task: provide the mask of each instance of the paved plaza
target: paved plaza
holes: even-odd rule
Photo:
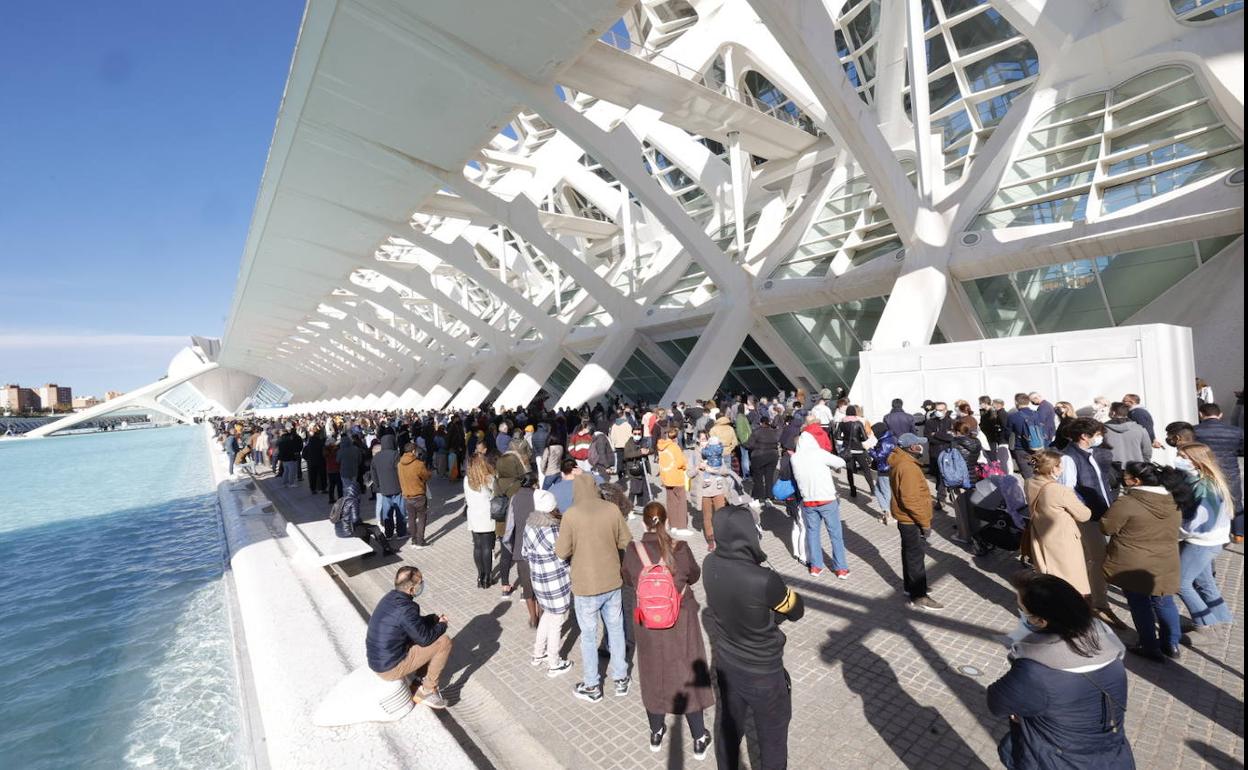
[[[954,528],[951,514],[937,514],[927,567],[933,596],[947,606],[940,615],[909,609],[900,591],[899,539],[895,525],[882,526],[869,503],[862,497],[841,504],[851,579],[813,578],[791,558],[780,536],[787,537],[788,521],[777,509],[763,509],[764,546],[772,565],[806,599],[806,615],[800,622],[783,626],[789,636],[784,661],[793,681],[793,718],[789,734],[790,768],[999,767],[995,747],[1007,722],[987,712],[984,689],[1008,668],[1001,635],[1017,623],[1016,598],[1006,582],[1018,560],[1000,551],[978,559],[948,539]],[[671,717],[663,752],[651,754],[637,680],[628,696],[590,704],[572,697],[581,661],[573,627],[563,646],[575,664],[571,674],[552,680],[528,663],[533,638],[522,599],[501,599],[498,587],[477,589],[459,483],[434,480],[430,486],[430,547],[421,551],[405,545],[401,557],[353,559],[331,568],[365,613],[389,589],[394,572],[403,561],[420,566],[427,581],[421,609],[448,614],[456,646],[442,686],[451,704],[443,722],[477,746],[480,765],[502,768],[682,768],[714,765],[695,761],[683,722]],[[1235,545],[1217,559],[1218,578],[1236,616],[1235,629],[1198,637],[1179,663],[1158,664],[1127,656],[1130,690],[1126,727],[1140,768],[1244,767],[1243,546]],[[266,479],[260,485],[286,517],[297,522],[325,515],[328,499]],[[688,541],[700,561],[707,553],[700,534]],[[1118,615],[1129,618],[1124,601],[1116,596]],[[693,587],[704,608],[704,593],[700,584]],[[640,520],[629,525],[640,536]]]

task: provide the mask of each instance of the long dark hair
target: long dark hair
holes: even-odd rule
[[[674,573],[675,569],[673,551],[674,553],[675,544],[667,530],[668,515],[663,504],[652,501],[645,506],[642,513],[643,523],[648,531],[652,531],[656,534],[661,558],[670,571]]]
[[[1069,583],[1058,576],[1038,573],[1032,570],[1025,570],[1014,575],[1011,581],[1018,593],[1021,605],[1028,614],[1046,621],[1044,632],[1058,634],[1075,653],[1083,657],[1091,657],[1100,651],[1099,635],[1095,627],[1090,603]]]
[[[1125,464],[1125,474],[1140,480],[1143,485],[1164,487],[1171,495],[1181,511],[1192,510],[1196,503],[1194,492],[1183,472],[1175,468],[1142,461],[1132,461]]]

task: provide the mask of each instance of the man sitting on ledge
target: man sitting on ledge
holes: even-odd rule
[[[402,566],[395,575],[395,588],[382,598],[370,617],[366,639],[367,658],[370,669],[386,681],[394,681],[410,676],[427,667],[423,680],[413,693],[412,700],[436,709],[445,709],[446,701],[438,689],[439,678],[452,650],[452,641],[447,632],[447,619],[445,615],[422,615],[416,600],[424,590],[422,573],[414,566]]]

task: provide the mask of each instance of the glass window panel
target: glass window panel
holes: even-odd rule
[[[846,28],[849,40],[855,49],[860,48],[875,35],[879,22],[880,5],[878,0],[873,0],[860,11],[849,23]]]
[[[1094,112],[1101,110],[1105,107],[1105,94],[1099,93],[1076,99],[1057,106],[1036,123],[1037,128],[1047,126],[1067,120],[1092,114]]]
[[[1125,126],[1142,119],[1202,98],[1203,94],[1194,79],[1188,79],[1182,83],[1169,87],[1138,102],[1122,108],[1113,112],[1114,126]]]
[[[937,35],[926,41],[926,50],[928,70],[930,73],[949,63],[950,57],[944,39],[943,35]]]
[[[962,284],[985,332],[992,337],[1001,338],[1033,333],[1019,297],[1013,286],[1009,275],[1001,275],[967,281]]]
[[[801,261],[794,261],[779,266],[769,277],[774,279],[820,277],[826,275],[834,255],[828,255],[820,259]]]
[[[1136,130],[1111,138],[1109,153],[1115,153],[1133,147],[1146,145],[1196,128],[1219,124],[1219,120],[1208,104],[1203,104]]]
[[[1201,259],[1206,262],[1213,258],[1224,249],[1241,236],[1238,235],[1232,235],[1202,240],[1198,243]]]
[[[961,95],[957,83],[956,78],[952,73],[931,81],[929,88],[930,111],[935,112],[959,99]]]
[[[1100,152],[1097,144],[1090,144],[1083,147],[1049,154],[1016,162],[1002,180],[1006,184],[1023,179],[1030,178],[1095,160]]]
[[[1099,135],[1103,130],[1104,120],[1102,116],[1098,116],[1089,120],[1077,122],[1054,128],[1035,131],[1029,134],[1021,150],[1023,154],[1037,153],[1056,146]]]
[[[980,125],[986,128],[995,126],[1003,120],[1013,100],[1025,92],[1027,88],[1020,88],[991,98],[976,104],[976,109]]]
[[[854,266],[858,266],[872,259],[881,255],[894,252],[901,248],[901,242],[897,239],[890,239],[890,240],[871,246],[861,249],[851,249],[849,253]]]
[[[984,4],[988,0],[943,0],[942,4],[945,14],[946,19],[956,16],[966,11]]]
[[[999,43],[1007,39],[1015,37],[1018,33],[994,8],[977,14],[955,25],[951,30],[951,35],[954,46],[962,56],[985,47]]]
[[[1130,80],[1114,89],[1111,93],[1112,103],[1119,103],[1143,93],[1176,81],[1191,74],[1186,68],[1175,66],[1162,68],[1139,76]]]
[[[932,127],[941,130],[943,146],[947,147],[971,132],[972,126],[965,110],[960,110],[955,113],[939,120],[932,121]]]
[[[1105,327],[1113,325],[1096,279],[1095,267],[1090,260],[1080,260],[1075,262],[1016,273],[1016,284],[1026,304],[1037,334]]]
[[[1190,138],[1184,141],[1154,149],[1148,152],[1122,160],[1110,165],[1108,170],[1110,175],[1116,175],[1127,171],[1154,166],[1202,152],[1223,149],[1236,143],[1235,138],[1225,129],[1219,128]]]
[[[1144,201],[1207,177],[1232,168],[1243,167],[1243,152],[1241,148],[1212,157],[1207,158],[1121,185],[1108,188],[1103,195],[1103,209],[1107,214]]]
[[[1082,220],[1086,216],[1087,192],[1073,196],[1012,209],[982,215],[976,220],[974,229],[991,229],[1009,227],[1035,225]]]
[[[863,79],[868,82],[874,79],[875,75],[875,47],[873,44],[858,57],[858,63],[861,70]]]
[[[1030,43],[1023,42],[966,65],[965,74],[968,85],[973,92],[982,91],[1000,85],[1029,77],[1038,73],[1038,61],[1036,53]]]
[[[1017,185],[1001,189],[995,197],[989,202],[989,208],[997,208],[1009,205],[1023,200],[1044,195],[1063,189],[1076,186],[1090,184],[1093,177],[1093,170],[1088,170],[1080,173],[1051,178],[1036,183]]]
[[[1110,256],[1101,261],[1100,268],[1101,278],[1114,324],[1121,324],[1199,266],[1193,242],[1185,242],[1177,244],[1128,252]]]

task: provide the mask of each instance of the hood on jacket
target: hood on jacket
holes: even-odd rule
[[[730,425],[731,423],[728,416],[724,415],[717,418],[714,423],[716,425]]]
[[[1121,421],[1114,421],[1103,423],[1104,428],[1109,431],[1119,434],[1123,434],[1132,433],[1137,431],[1144,432],[1144,428],[1137,423],[1129,420],[1123,420]]]
[[[663,451],[666,447],[674,445],[678,447],[677,442],[666,438],[660,438],[656,443],[656,447],[659,451]]]
[[[1077,653],[1058,634],[1041,632],[1031,633],[1014,643],[1011,648],[1011,656],[1016,659],[1029,659],[1053,669],[1068,671],[1100,667],[1124,656],[1125,648],[1120,639],[1101,621],[1094,618],[1093,622],[1100,649],[1090,657],[1085,657]]]
[[[713,521],[716,548],[714,553],[717,557],[746,561],[755,564],[760,564],[766,560],[766,555],[761,547],[759,533],[750,510],[742,506],[728,506],[716,512]]]
[[[1124,494],[1143,507],[1154,517],[1158,519],[1164,519],[1173,515],[1177,505],[1172,495],[1164,487],[1156,486],[1136,486],[1128,489]]]
[[[413,452],[411,453],[405,453],[400,457],[399,464],[405,466],[410,465],[418,461],[417,454]]]
[[[392,433],[387,433],[380,436],[380,444],[383,450],[394,450],[396,447],[396,436]]]
[[[562,517],[555,517],[552,512],[539,511],[535,510],[528,515],[525,523],[526,527],[538,528],[559,526]]]
[[[796,451],[816,449],[822,449],[814,435],[804,430],[797,438],[796,447]]]
[[[580,506],[598,500],[602,500],[596,483],[591,475],[587,473],[582,473],[577,475],[573,479],[573,506]]]

